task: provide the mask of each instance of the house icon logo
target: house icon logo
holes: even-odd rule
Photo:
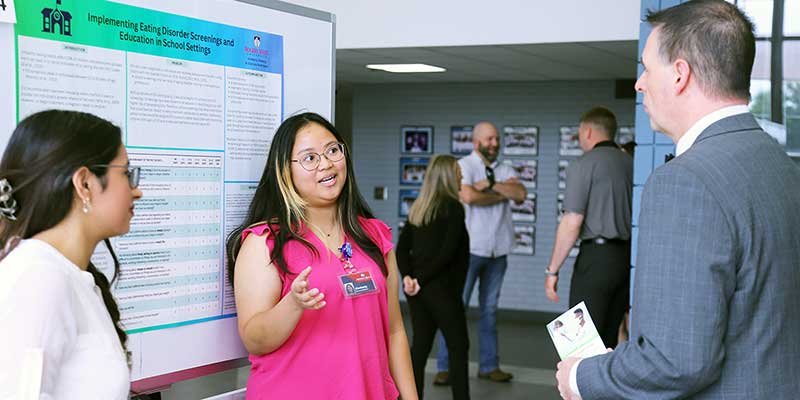
[[[71,36],[71,23],[72,17],[70,13],[65,10],[60,9],[61,4],[61,0],[56,0],[56,8],[43,8],[41,12],[43,17],[42,24],[42,32],[53,33],[57,33],[61,35]]]

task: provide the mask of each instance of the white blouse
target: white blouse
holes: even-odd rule
[[[109,315],[103,303],[101,294],[90,273],[80,269],[49,244],[39,240],[29,239],[23,241],[6,257],[0,263],[0,399],[44,399],[96,399],[100,400],[127,399],[130,385],[130,375],[126,359]]]

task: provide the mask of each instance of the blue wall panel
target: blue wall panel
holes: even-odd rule
[[[636,146],[634,162],[634,185],[643,185],[646,181],[653,167],[653,146],[645,145]]]

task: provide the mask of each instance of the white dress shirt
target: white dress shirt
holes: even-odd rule
[[[728,117],[749,112],[747,105],[735,105],[725,107],[706,115],[696,122],[678,141],[676,145],[676,157],[687,151],[696,140],[702,132],[714,123]]]
[[[690,128],[678,141],[676,145],[676,157],[681,155],[689,149],[704,130],[713,124],[725,118],[740,114],[749,113],[749,108],[745,105],[734,105],[725,107],[708,114],[697,121]],[[579,359],[573,366],[570,372],[569,379],[570,388],[578,397],[580,395],[577,383],[577,371],[580,361]]]
[[[34,239],[23,241],[0,262],[0,356],[0,399],[93,399],[102,400],[127,399],[130,385],[130,374],[125,356],[99,290],[89,272],[83,271],[46,242]]]
[[[470,253],[477,256],[486,257],[498,257],[508,255],[513,247],[514,235],[509,201],[502,201],[495,204],[483,206],[479,205],[465,205],[466,223],[470,239]],[[476,150],[458,161],[462,172],[462,184],[471,185],[487,179],[486,166]],[[491,164],[496,182],[504,182],[512,178],[519,178],[512,167],[506,164],[502,164],[496,160]]]

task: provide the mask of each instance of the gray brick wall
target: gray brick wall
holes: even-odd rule
[[[358,185],[378,217],[395,229],[401,220],[398,214],[398,190],[407,187],[399,185],[400,131],[402,125],[430,125],[434,127],[434,153],[450,153],[450,127],[456,125],[471,125],[482,120],[493,121],[501,131],[504,125],[534,125],[539,127],[539,155],[531,158],[538,161],[537,196],[535,256],[511,255],[500,302],[501,308],[531,311],[558,312],[566,309],[573,259],[569,258],[561,275],[560,289],[561,303],[555,304],[547,301],[543,291],[544,277],[543,270],[549,259],[556,231],[556,208],[558,160],[562,158],[558,154],[560,126],[577,124],[580,114],[591,106],[602,105],[616,112],[620,125],[634,125],[635,103],[634,99],[614,100],[614,81],[574,81],[481,83],[353,85],[352,124],[353,154]],[[372,199],[373,188],[384,185],[388,190],[388,199],[384,201]],[[504,156],[515,159],[527,159],[522,157]],[[477,305],[475,296],[470,304]]]

